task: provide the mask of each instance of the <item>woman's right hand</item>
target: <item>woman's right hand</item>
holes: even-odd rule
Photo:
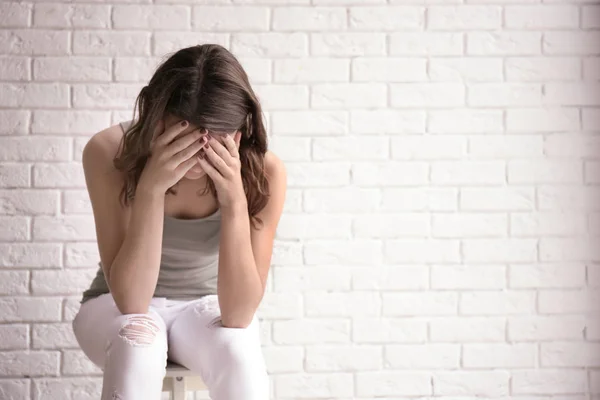
[[[196,155],[202,148],[206,141],[206,134],[202,134],[199,130],[195,130],[174,140],[178,135],[188,127],[188,123],[183,127],[180,121],[164,131],[164,123],[161,119],[160,125],[155,132],[155,136],[151,142],[150,149],[150,155],[147,160],[138,183],[138,188],[142,188],[146,191],[156,192],[164,195],[169,188],[177,183],[198,161]]]

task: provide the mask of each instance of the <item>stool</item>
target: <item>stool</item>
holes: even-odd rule
[[[207,389],[200,376],[186,368],[174,362],[168,361],[167,363],[166,374],[163,380],[163,385],[162,392],[171,392],[171,400],[186,400],[186,391],[194,391]]]

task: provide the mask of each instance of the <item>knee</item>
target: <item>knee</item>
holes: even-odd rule
[[[116,338],[128,345],[135,347],[150,347],[166,343],[166,327],[161,319],[151,314],[124,314],[117,322]]]

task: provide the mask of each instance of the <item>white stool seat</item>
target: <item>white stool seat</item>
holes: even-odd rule
[[[171,392],[171,400],[185,400],[187,391],[207,390],[207,388],[199,375],[178,364],[168,361],[166,374],[163,380],[163,392]]]

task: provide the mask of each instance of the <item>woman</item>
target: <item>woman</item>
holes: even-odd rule
[[[83,295],[80,308],[73,321],[74,334],[85,355],[103,370],[102,400],[160,400],[167,358],[201,374],[213,400],[264,400],[269,398],[269,384],[261,348],[258,321],[255,313],[263,297],[272,253],[274,236],[282,212],[286,188],[286,172],[281,160],[267,149],[267,139],[259,102],[242,67],[233,55],[221,46],[208,44],[179,50],[158,67],[148,85],[142,89],[134,105],[140,118],[126,121],[95,134],[83,149],[82,162],[95,221],[100,260],[97,276]]]

